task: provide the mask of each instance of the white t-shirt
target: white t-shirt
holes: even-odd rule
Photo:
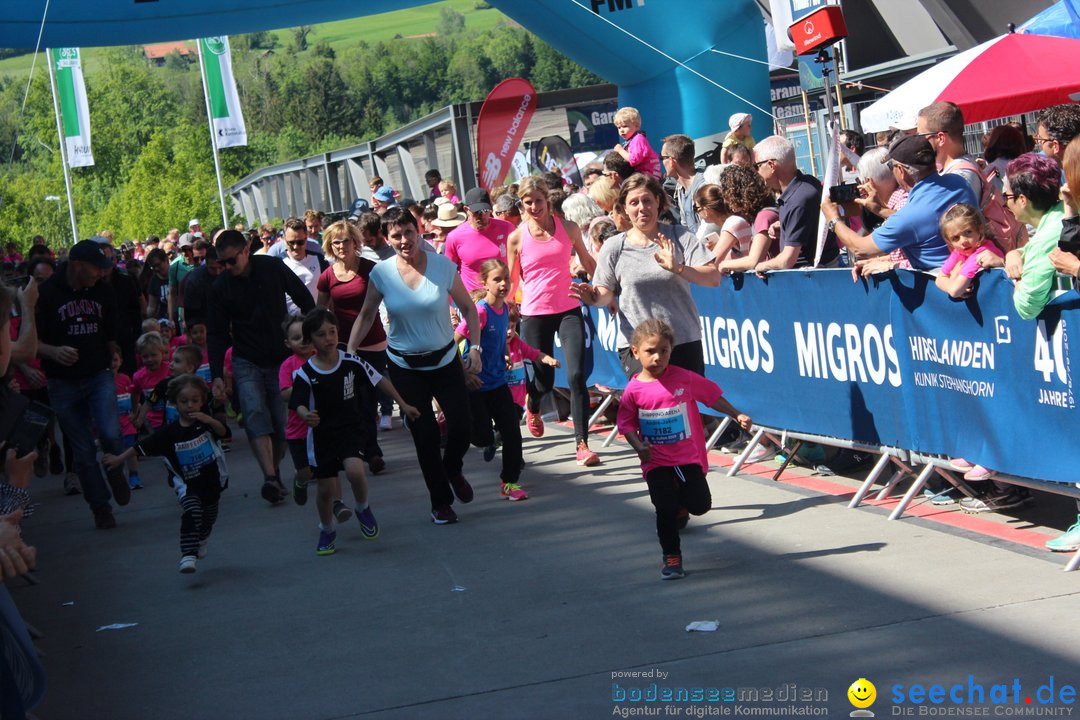
[[[301,281],[311,293],[313,300],[317,298],[317,283],[321,272],[319,260],[315,255],[307,254],[303,260],[297,261],[286,255],[282,260],[285,264]],[[286,302],[287,310],[290,315],[299,315],[303,314],[286,294]]]

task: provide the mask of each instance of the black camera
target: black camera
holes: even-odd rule
[[[832,202],[839,204],[843,204],[852,202],[860,196],[859,186],[855,183],[844,183],[829,187],[829,195]]]

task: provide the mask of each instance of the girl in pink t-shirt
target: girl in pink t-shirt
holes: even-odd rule
[[[683,578],[679,529],[689,514],[702,515],[711,508],[711,496],[705,475],[709,467],[703,425],[697,406],[698,402],[732,417],[745,431],[751,428],[751,418],[740,412],[722,397],[722,391],[715,383],[694,372],[669,364],[675,338],[671,328],[659,320],[649,319],[636,326],[631,341],[631,351],[643,369],[630,380],[621,398],[617,421],[618,428],[638,454],[656,515],[656,527],[663,554],[662,580]]]
[[[948,209],[940,219],[941,234],[951,252],[935,281],[938,288],[955,298],[965,297],[969,292],[972,280],[982,268],[978,261],[984,251],[1003,258],[1003,252],[997,247],[990,225],[980,211],[971,205],[964,203],[957,203]]]
[[[138,439],[138,432],[133,420],[138,415],[139,395],[131,378],[120,371],[123,360],[120,352],[114,352],[111,366],[114,377],[120,431],[125,448],[133,447]],[[127,459],[128,481],[131,489],[139,489],[143,488],[138,471],[138,459],[133,455]]]

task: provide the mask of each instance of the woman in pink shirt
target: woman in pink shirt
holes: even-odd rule
[[[558,333],[566,362],[576,445],[576,460],[579,465],[591,466],[599,463],[599,457],[588,448],[587,414],[589,407],[584,365],[585,353],[585,328],[579,301],[570,296],[572,279],[570,269],[571,256],[576,253],[578,261],[591,276],[595,268],[595,262],[584,244],[579,227],[573,222],[560,220],[552,213],[546,184],[539,177],[530,177],[523,180],[517,193],[522,202],[523,221],[510,236],[507,251],[513,288],[521,287],[521,335],[525,343],[549,355],[554,351],[554,336]],[[553,389],[554,371],[550,367],[534,364],[526,408],[526,424],[533,437],[543,436],[544,428],[539,412],[541,398]]]

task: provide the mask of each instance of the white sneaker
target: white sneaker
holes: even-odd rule
[[[776,456],[777,452],[776,448],[771,445],[764,443],[760,443],[750,454],[746,459],[746,462],[753,463],[760,463],[771,459]]]
[[[384,431],[388,431],[393,429],[393,419],[391,415],[385,415],[381,416],[379,425],[380,429]]]
[[[208,540],[204,540],[199,543],[197,554],[197,558],[201,559],[205,558],[208,554]]]
[[[184,556],[180,559],[179,566],[179,572],[185,574],[193,574],[196,570],[196,565],[197,557],[188,555],[190,556]]]

